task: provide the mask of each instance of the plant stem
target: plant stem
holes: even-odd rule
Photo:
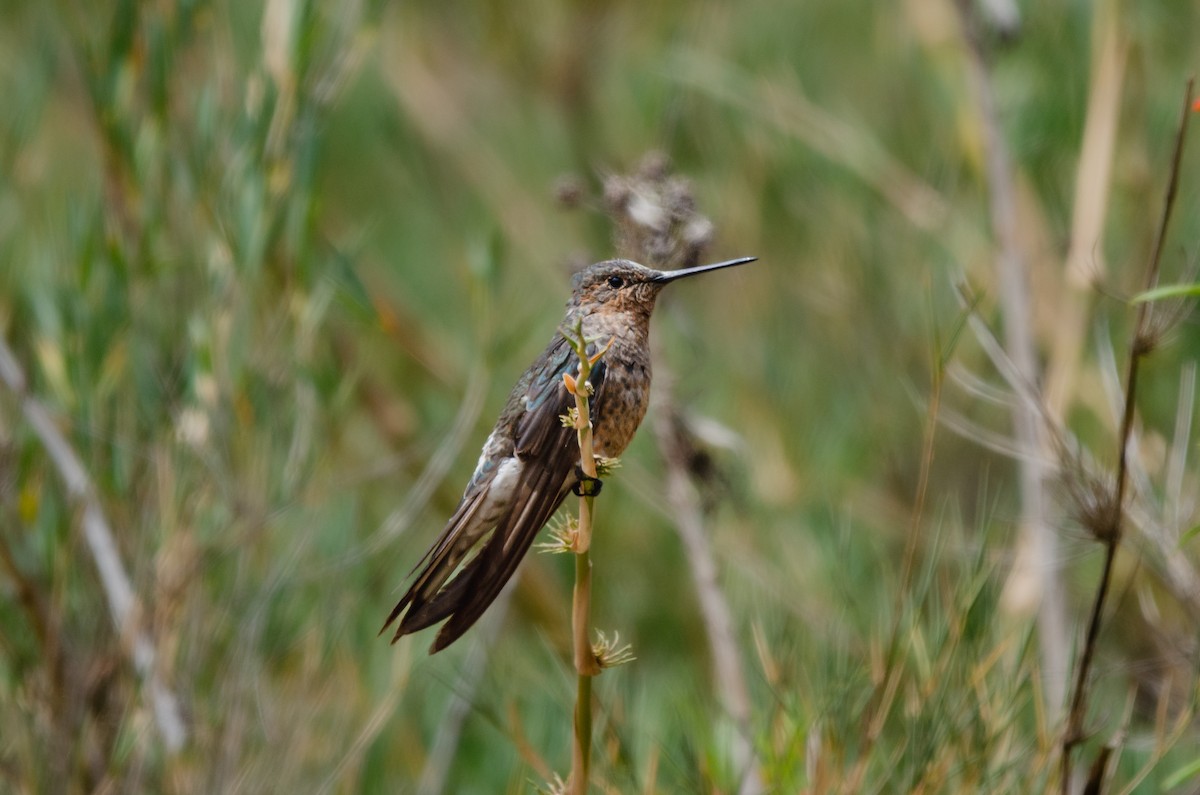
[[[574,714],[574,732],[570,786],[573,795],[584,795],[588,790],[592,728],[591,705],[591,680],[600,670],[589,640],[591,589],[591,565],[589,553],[592,529],[593,497],[585,494],[580,500],[578,529],[574,544],[575,560],[575,580],[572,611],[574,665],[577,673],[577,697]],[[580,453],[580,466],[584,476],[597,478],[590,415],[588,384],[592,364],[587,355],[582,333],[579,328],[578,351],[580,362],[575,399],[578,416],[576,423]]]
[[[1010,148],[1001,127],[1001,116],[977,6],[968,0],[958,0],[959,19],[968,57],[968,74],[974,88],[985,156],[992,232],[996,245],[995,268],[1002,314],[1005,350],[1022,381],[1038,385],[1043,379],[1033,321],[1033,300],[1029,260],[1021,241],[1016,170]],[[1059,575],[1062,553],[1048,518],[1047,467],[1044,463],[1048,446],[1039,404],[1021,400],[1012,405],[1013,436],[1023,454],[1018,460],[1019,536],[1014,563],[1005,588],[1012,595],[1027,593],[1036,597],[1038,633],[1045,706],[1056,719],[1064,708],[1068,662],[1067,633],[1068,620],[1064,592]]]
[[[1088,623],[1088,628],[1076,674],[1071,702],[1062,743],[1061,770],[1061,790],[1065,795],[1070,792],[1072,781],[1072,751],[1085,739],[1084,722],[1087,711],[1089,692],[1089,675],[1093,664],[1105,606],[1110,590],[1115,556],[1121,541],[1123,513],[1128,477],[1128,452],[1134,419],[1140,362],[1152,350],[1150,301],[1139,303],[1128,361],[1124,406],[1119,433],[1114,503],[1115,507],[1113,526],[1104,538],[1105,554],[1103,568]],[[1177,192],[1189,116],[1192,111],[1193,81],[1189,79],[1186,85],[1183,107],[1176,137],[1170,173],[1162,212],[1146,274],[1145,289],[1149,290],[1157,285],[1162,251]]]
[[[575,569],[576,577],[573,598],[573,616],[574,660],[577,673],[577,696],[573,719],[574,731],[572,758],[571,791],[576,795],[582,795],[587,792],[590,763],[591,737],[591,680],[599,671],[588,638],[588,632],[591,592],[591,563],[587,547],[575,554]],[[591,502],[591,497],[581,497],[580,535],[582,539],[586,514],[590,525],[590,510],[584,509],[583,504]]]
[[[168,754],[175,754],[183,748],[188,738],[188,730],[178,698],[162,679],[157,667],[158,650],[150,633],[139,618],[138,600],[114,534],[104,513],[95,487],[78,454],[55,424],[49,412],[28,390],[28,381],[17,359],[4,338],[0,335],[0,382],[15,396],[28,424],[38,438],[62,480],[69,499],[81,516],[82,534],[95,564],[113,623],[136,673],[140,677],[156,723]]]

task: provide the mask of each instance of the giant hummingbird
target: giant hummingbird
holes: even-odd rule
[[[510,579],[538,533],[565,499],[586,477],[579,466],[577,431],[563,420],[575,402],[564,383],[563,374],[577,375],[578,357],[565,336],[558,335],[518,380],[486,442],[459,504],[441,534],[414,569],[420,572],[388,616],[381,633],[399,619],[393,640],[446,620],[431,648],[433,654],[454,642],[479,619]],[[594,264],[576,274],[562,327],[581,330],[592,355],[605,343],[609,346],[590,373],[593,440],[595,455],[615,459],[625,450],[647,411],[651,376],[648,324],[660,291],[668,283],[686,277],[754,261],[752,256],[673,271],[656,270],[621,258]],[[463,565],[464,558],[478,546],[478,551]]]

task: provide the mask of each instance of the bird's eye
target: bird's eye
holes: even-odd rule
[[[617,289],[624,285],[623,279],[619,276],[614,275],[608,278],[607,282],[610,288]]]

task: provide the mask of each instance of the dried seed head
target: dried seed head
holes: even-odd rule
[[[563,780],[559,774],[555,772],[552,779],[537,787],[537,792],[541,795],[566,795],[569,790],[567,782]]]
[[[1145,313],[1139,319],[1138,327],[1134,334],[1133,351],[1134,356],[1145,356],[1160,347],[1179,323],[1191,313],[1196,304],[1196,299],[1188,294],[1150,300],[1141,310]],[[1194,260],[1188,262],[1178,280],[1178,284],[1195,284],[1200,273],[1200,262]]]
[[[633,195],[629,182],[625,178],[613,175],[605,179],[603,189],[603,199],[604,205],[609,214],[615,216],[624,213]]]
[[[553,190],[555,200],[563,209],[576,209],[581,205],[586,195],[586,189],[584,183],[578,176],[570,174],[560,176],[556,181]]]
[[[663,203],[673,219],[681,221],[690,220],[696,213],[696,205],[694,195],[689,181],[681,177],[673,177],[666,180],[662,188]]]
[[[671,169],[670,157],[664,152],[657,150],[651,150],[644,155],[638,165],[635,176],[638,179],[650,182],[657,182],[666,179],[670,173]]]
[[[648,190],[635,190],[626,207],[627,220],[632,223],[650,233],[662,232],[666,227],[669,217],[658,195]]]
[[[598,477],[602,479],[609,477],[615,470],[621,467],[621,463],[620,458],[600,456],[595,456],[595,464]]]
[[[1139,356],[1146,356],[1161,346],[1176,327],[1194,308],[1196,300],[1189,298],[1169,298],[1150,303],[1146,310],[1145,319],[1135,334],[1133,344],[1133,354]]]
[[[550,540],[534,545],[542,553],[556,554],[575,553],[579,530],[578,520],[573,516],[568,516],[564,519],[552,522],[549,526]]]
[[[660,153],[650,153],[631,176],[612,175],[605,182],[605,206],[614,223],[616,248],[621,254],[656,267],[670,269],[693,266],[698,263],[713,236],[713,224],[697,211],[695,197],[690,181],[670,174],[670,161]]]
[[[1097,540],[1103,543],[1109,543],[1118,539],[1121,529],[1121,509],[1118,505],[1114,478],[1107,473],[1099,474],[1087,470],[1081,461],[1074,459],[1062,466],[1062,485],[1067,497],[1068,508],[1073,518]]]
[[[597,639],[591,648],[600,668],[613,668],[636,660],[630,644],[621,645],[619,632],[614,632],[610,639],[603,631],[597,630],[596,634]]]
[[[684,243],[693,248],[702,249],[711,243],[715,230],[713,223],[705,216],[694,216],[682,230],[682,238]]]

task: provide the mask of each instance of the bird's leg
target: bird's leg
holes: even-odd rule
[[[594,497],[600,494],[603,483],[599,478],[590,476],[583,472],[582,467],[577,463],[575,467],[575,474],[578,480],[572,487],[572,492],[576,495],[581,497],[586,496]]]

